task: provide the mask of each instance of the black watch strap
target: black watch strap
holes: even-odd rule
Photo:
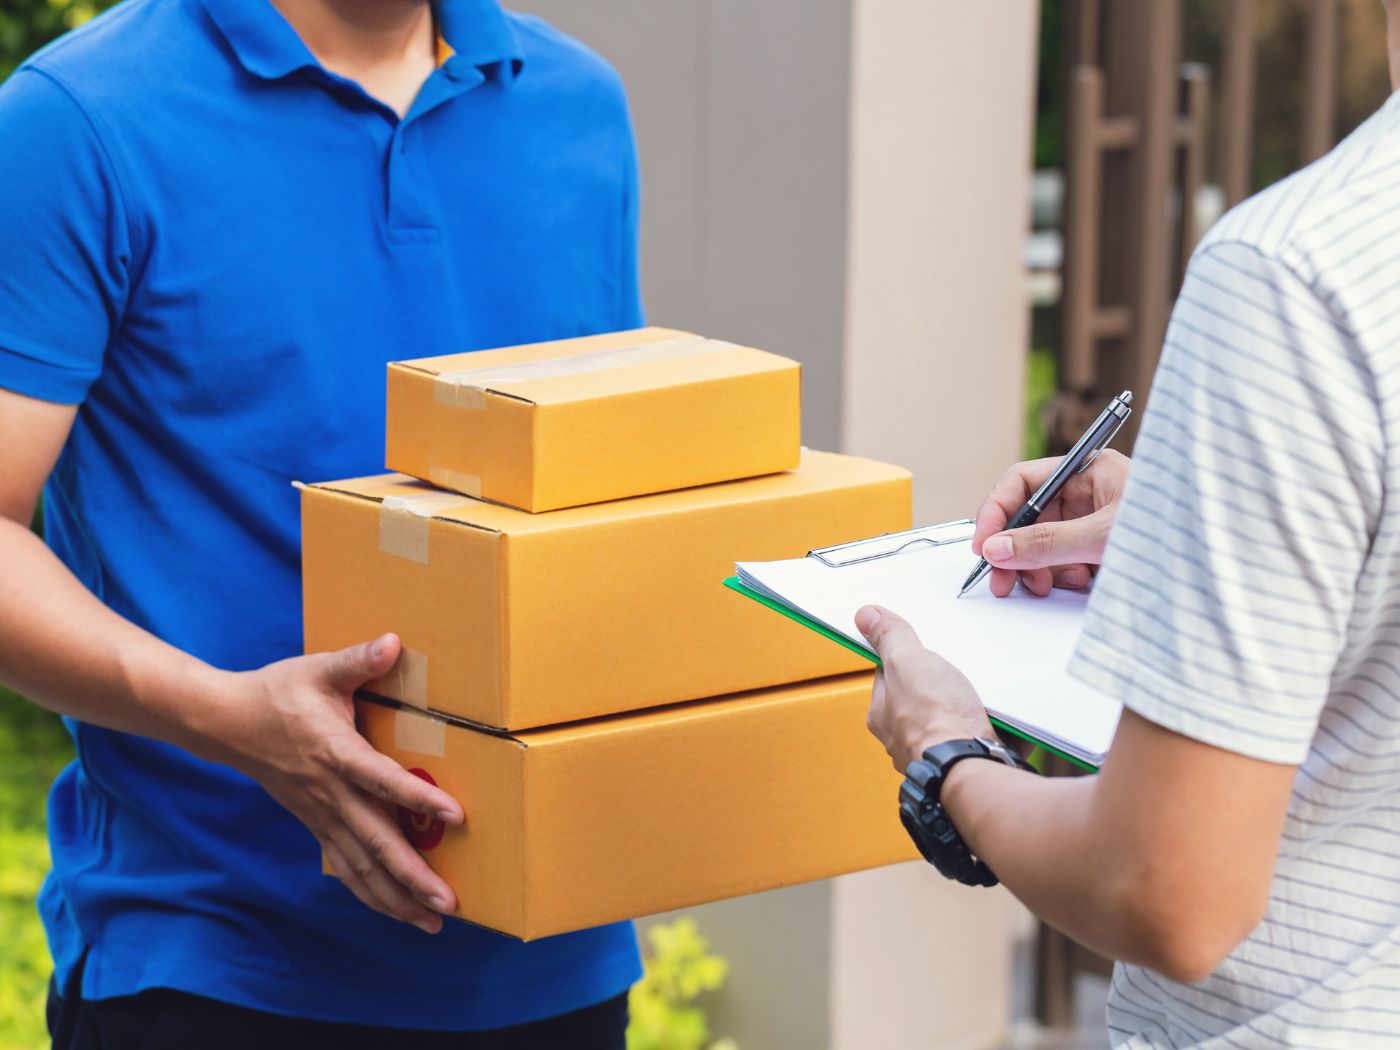
[[[945,741],[925,751],[923,756],[909,765],[900,793],[900,813],[902,823],[925,859],[946,877],[967,885],[996,886],[999,880],[986,864],[974,857],[943,808],[941,801],[942,786],[949,770],[959,762],[972,758],[991,759],[1017,768],[1032,769],[1025,761],[997,741],[982,738]]]

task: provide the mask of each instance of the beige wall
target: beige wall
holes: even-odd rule
[[[642,285],[650,322],[758,345],[804,363],[804,439],[810,446],[835,449],[840,439],[840,380],[844,306],[849,59],[849,0],[520,0],[519,5],[583,40],[616,66],[627,85],[642,165]]]
[[[1032,0],[974,4],[953,0],[854,0],[842,447],[909,466],[916,477],[916,521],[927,522],[972,515],[989,486],[1018,455],[1029,318],[1020,261],[1028,227],[1037,6]],[[976,1048],[999,1042],[1009,1017],[1012,949],[1023,915],[1008,893],[952,886],[922,865],[905,865],[835,881],[830,1012],[833,1048]]]
[[[803,361],[806,442],[886,458],[915,470],[917,515],[924,522],[968,514],[1018,448],[1027,320],[1020,260],[1028,213],[1035,0],[539,0],[519,1],[596,48],[618,68],[628,85],[643,170],[643,279],[650,320],[757,344]],[[716,1035],[733,1035],[745,1050],[949,1050],[997,1045],[1007,1020],[1012,939],[1020,917],[1007,894],[951,886],[922,865],[901,866],[689,909],[733,969],[728,989],[706,1005]]]
[[[1028,224],[1037,6],[1030,0],[966,3],[959,0],[858,0],[855,4],[843,438],[844,449],[883,457],[913,468],[917,481],[917,517],[927,522],[973,514],[985,491],[1019,450],[1028,314],[1021,277],[1021,255]]]
[[[948,882],[927,864],[911,863],[852,875],[833,881],[833,897],[828,1046],[835,1050],[982,1050],[1002,1043],[1010,1016],[1012,952],[1016,935],[1022,934],[1022,910],[1004,889],[969,888]]]

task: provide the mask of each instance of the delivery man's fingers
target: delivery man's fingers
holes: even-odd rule
[[[440,932],[442,917],[416,901],[404,887],[396,883],[362,846],[346,828],[321,842],[333,869],[350,891],[369,908],[393,918],[412,924],[428,933]]]
[[[373,803],[361,795],[343,808],[340,816],[362,853],[367,855],[393,884],[388,890],[393,900],[402,902],[397,890],[403,890],[412,898],[416,907],[426,907],[436,913],[454,911],[457,902],[451,887],[431,869],[423,857],[409,843],[398,823],[382,806]],[[433,818],[423,818],[426,823]]]
[[[397,660],[401,650],[401,644],[397,635],[390,633],[373,640],[335,652],[317,654],[312,658],[315,671],[331,687],[342,693],[348,694],[388,672]]]
[[[464,819],[462,808],[456,800],[442,789],[411,773],[393,760],[376,751],[364,739],[356,737],[345,744],[338,758],[341,775],[348,781],[374,797],[450,824],[462,824]]]

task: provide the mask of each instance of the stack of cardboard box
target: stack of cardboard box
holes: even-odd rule
[[[881,462],[800,449],[800,366],[786,358],[682,332],[649,329],[392,364],[388,372],[387,466],[402,473],[308,485],[302,503],[306,650],[338,649],[393,630],[405,646],[397,665],[356,706],[360,727],[374,746],[460,799],[468,816],[464,829],[399,814],[409,837],[458,894],[460,918],[527,939],[911,858],[896,812],[897,775],[863,724],[872,675],[862,659],[722,588],[736,561],[797,557],[810,549],[910,527],[911,478]]]

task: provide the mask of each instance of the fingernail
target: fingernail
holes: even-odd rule
[[[1010,537],[1003,535],[987,538],[983,545],[983,557],[990,562],[1005,561],[1013,556],[1013,543]]]
[[[371,659],[376,662],[382,657],[384,650],[384,641],[378,640],[371,645],[370,652]]]
[[[458,823],[460,819],[459,815],[456,811],[448,809],[441,809],[435,812],[437,818],[445,823],[449,823],[453,824]]]
[[[429,935],[435,934],[441,929],[441,922],[424,918],[415,920],[412,924]]]
[[[449,910],[448,902],[444,897],[435,894],[427,896],[427,902],[430,907],[439,912],[445,912]]]

